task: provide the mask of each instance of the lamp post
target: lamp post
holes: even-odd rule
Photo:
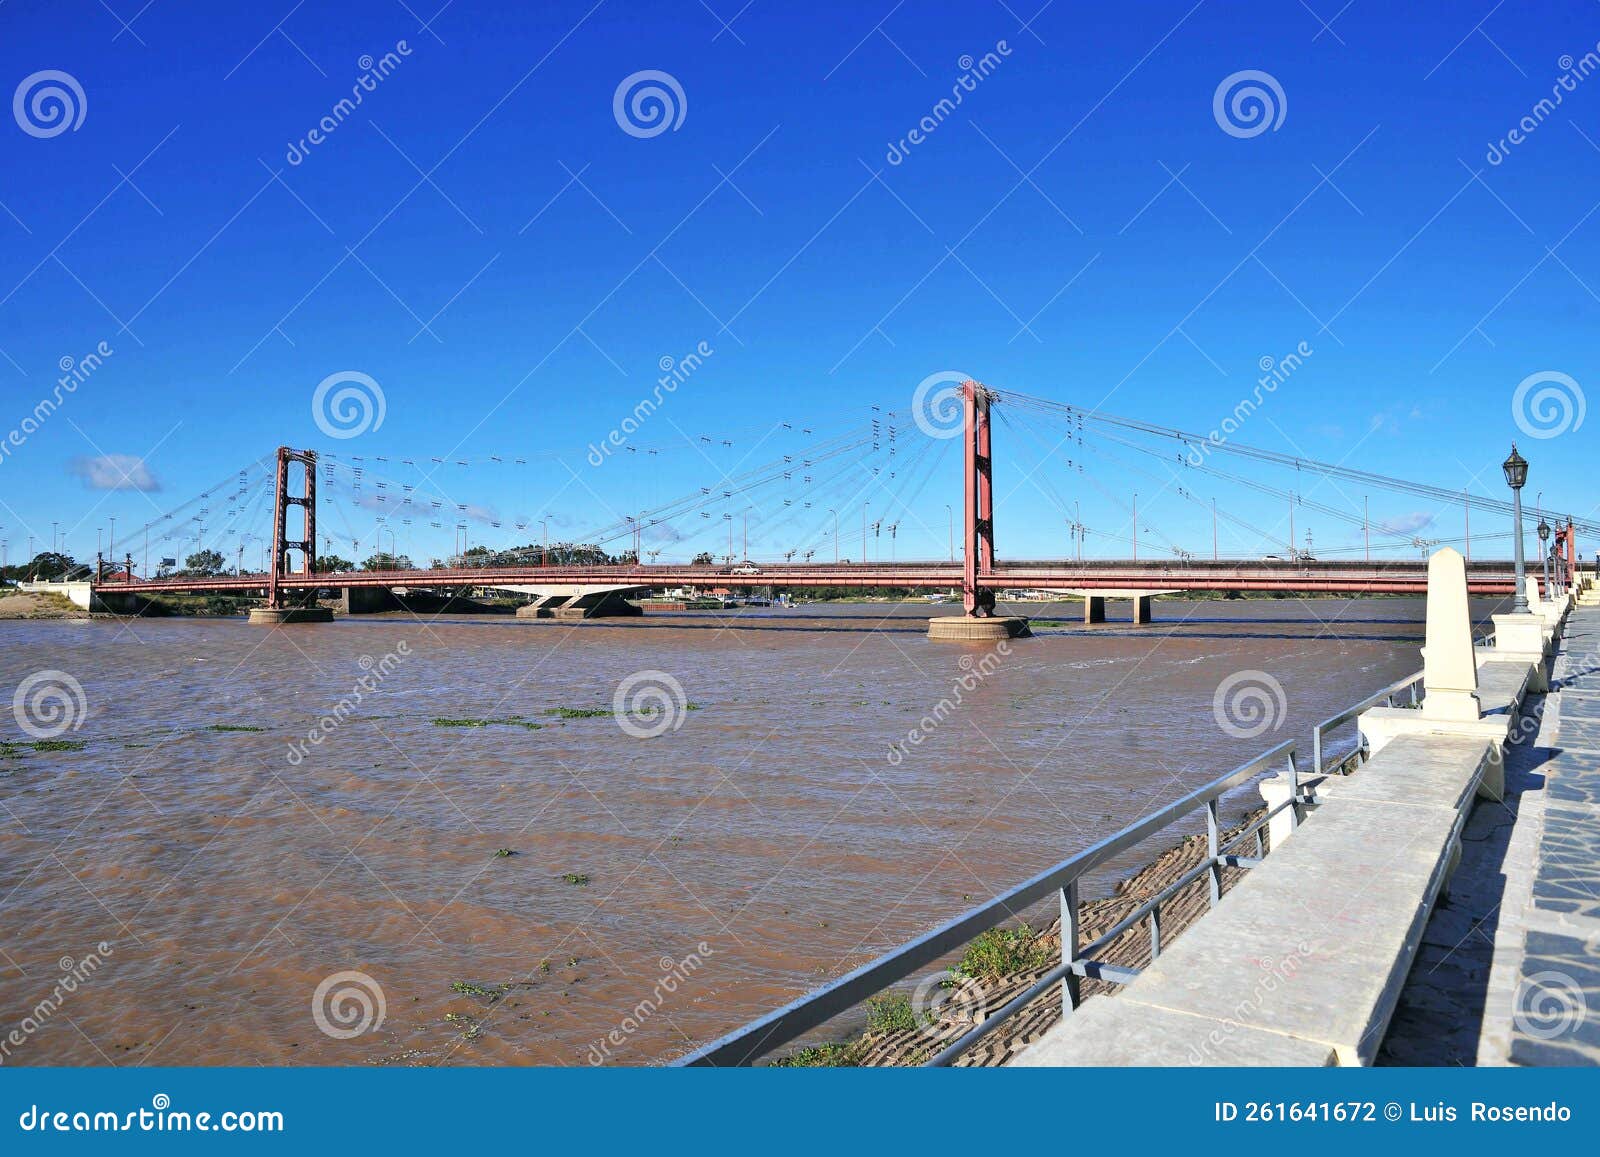
[[[1537,528],[1537,532],[1541,545],[1541,552],[1543,563],[1543,572],[1544,590],[1548,598],[1551,589],[1551,552],[1547,545],[1551,532],[1551,527],[1541,515]]]
[[[1522,513],[1520,493],[1527,480],[1528,463],[1518,452],[1514,442],[1510,454],[1503,464],[1503,471],[1507,484],[1513,490],[1514,551],[1515,588],[1513,606],[1513,614],[1528,614],[1529,608],[1525,592],[1524,559],[1522,531]]]

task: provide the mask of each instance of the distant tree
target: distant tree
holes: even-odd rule
[[[411,559],[404,555],[396,555],[386,552],[378,552],[363,562],[361,570],[368,571],[407,570],[416,569]]]
[[[694,556],[693,561],[693,565],[711,565],[715,562],[712,554],[708,551],[703,551]]]
[[[202,576],[209,576],[221,573],[226,561],[219,551],[202,549],[184,558],[183,568],[186,573]]]
[[[82,568],[71,556],[53,551],[39,552],[23,569],[26,576],[42,581],[53,581],[71,576]]]
[[[355,571],[355,563],[336,555],[317,556],[315,564],[316,571],[323,573],[341,573]]]
[[[186,558],[184,566],[188,573],[201,576],[212,576],[221,573],[225,564],[224,556],[216,550],[200,550]]]

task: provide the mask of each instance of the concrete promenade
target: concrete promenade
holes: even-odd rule
[[[1541,602],[1530,586],[1530,614],[1497,615],[1494,647],[1472,647],[1461,556],[1444,550],[1432,559],[1421,709],[1370,707],[1358,720],[1371,757],[1352,777],[1330,776],[1307,795],[1298,828],[1279,812],[1268,854],[1221,903],[1113,996],[1090,999],[1014,1060],[1017,1065],[1131,1065],[1600,1064],[1600,596]],[[1284,776],[1261,785],[1266,800],[1287,803],[1298,789]]]
[[[1532,700],[1520,738],[1507,749],[1505,801],[1478,805],[1463,834],[1463,855],[1448,898],[1433,913],[1377,1063],[1408,1065],[1541,1065],[1600,1064],[1600,606],[1588,595],[1570,616],[1553,666],[1550,694]]]

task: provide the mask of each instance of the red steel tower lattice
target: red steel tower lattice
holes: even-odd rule
[[[966,615],[976,617],[993,617],[996,593],[986,581],[992,579],[995,557],[994,542],[992,462],[990,407],[994,396],[992,391],[975,381],[967,380],[960,385],[964,412],[964,539],[963,604]]]
[[[311,575],[315,568],[316,509],[316,452],[308,450],[294,450],[288,447],[279,447],[277,455],[276,490],[272,557],[267,586],[268,606],[276,609],[284,606],[280,585],[282,580],[292,574]],[[288,538],[288,518],[291,505],[303,508],[303,539]],[[303,470],[303,495],[290,495],[289,490],[291,464],[299,464]],[[292,551],[300,551],[302,563],[297,571],[290,568],[288,555]]]

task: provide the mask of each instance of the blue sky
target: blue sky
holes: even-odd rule
[[[0,7],[0,77],[8,93],[43,69],[67,73],[83,92],[81,124],[56,134],[0,118],[0,442],[53,393],[62,360],[112,350],[52,415],[0,455],[0,520],[13,562],[56,521],[82,557],[114,516],[123,534],[287,443],[363,459],[363,490],[323,516],[343,554],[372,547],[378,478],[417,496],[411,525],[387,515],[398,546],[423,559],[450,550],[456,518],[488,546],[580,534],[750,469],[879,419],[878,476],[767,487],[651,529],[663,559],[714,548],[749,514],[751,555],[833,549],[830,507],[841,510],[842,553],[859,556],[860,513],[894,512],[899,557],[942,556],[960,480],[950,442],[930,446],[906,415],[919,381],[953,369],[998,387],[1205,433],[1255,391],[1261,360],[1312,350],[1234,435],[1235,440],[1437,484],[1501,493],[1497,466],[1514,436],[1535,465],[1531,487],[1581,516],[1593,508],[1588,427],[1541,439],[1519,432],[1511,400],[1530,374],[1564,374],[1576,399],[1593,380],[1600,286],[1600,75],[1574,80],[1557,108],[1533,111],[1600,41],[1596,3],[1195,3],[904,3],[778,5],[768,1],[519,3],[309,0],[297,6],[9,0]],[[1065,506],[1078,502],[1092,554],[1125,554],[1135,489],[1144,546],[1210,551],[1211,519],[1159,479],[1164,466],[1118,445],[1063,464],[1055,426],[1026,437],[1002,424],[997,435],[1000,552],[1013,557],[1068,554]],[[1258,554],[1286,536],[1287,504],[1270,495],[1193,476],[1180,484],[1265,534],[1223,526],[1223,553]],[[383,424],[348,440],[326,436],[312,414],[318,383],[346,371],[368,375],[383,395]],[[625,131],[613,110],[618,84],[641,70],[669,74],[683,94],[674,129]],[[1283,94],[1271,129],[1219,122],[1213,97],[1228,76],[1265,72]],[[598,468],[588,453],[655,390],[660,363],[701,347],[713,351]],[[1372,517],[1440,539],[1460,535],[1461,511],[1374,491]],[[1222,464],[1359,515],[1362,495],[1339,485]],[[295,149],[387,52],[395,63],[321,142]],[[1360,530],[1302,509],[1319,549],[1353,548]],[[213,539],[266,531],[215,498],[208,518]],[[993,63],[948,114],[935,108],[988,53]],[[890,162],[890,148],[931,115],[936,127]],[[908,462],[920,447],[931,481],[914,495]]]

